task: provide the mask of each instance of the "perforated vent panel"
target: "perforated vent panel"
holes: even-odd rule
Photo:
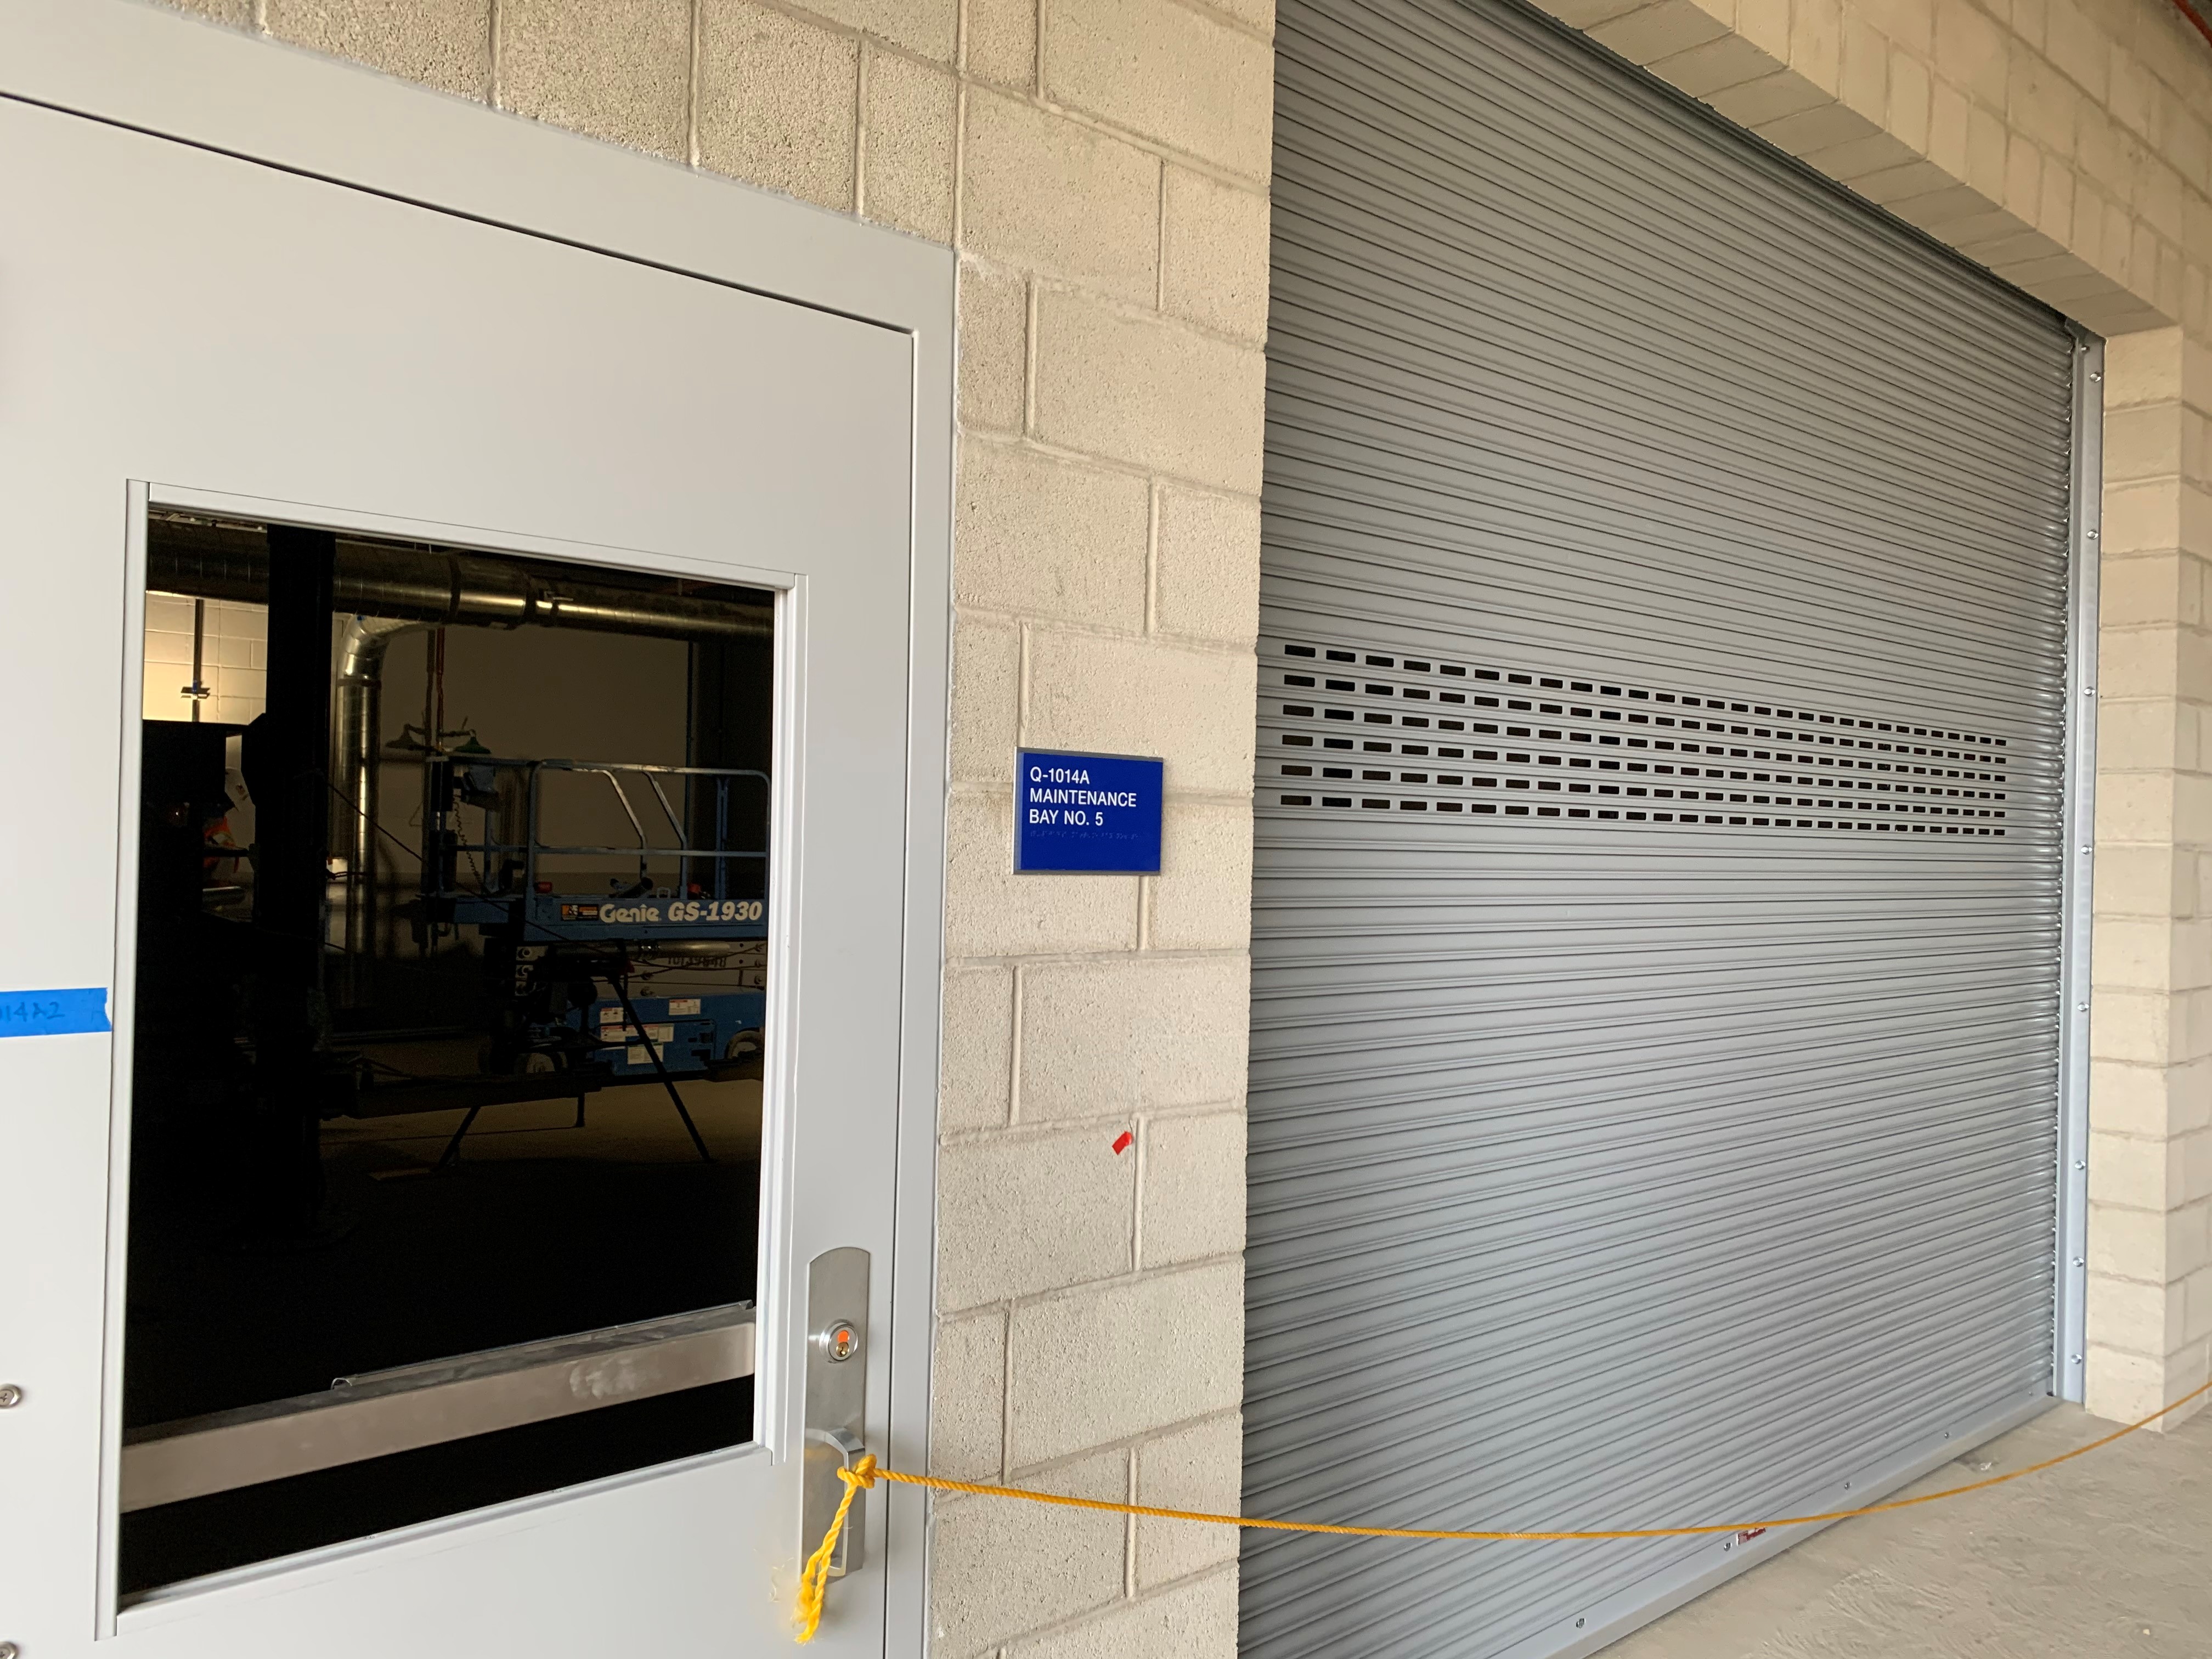
[[[1261,782],[1276,805],[1640,823],[1990,836],[2006,834],[2009,743],[1999,736],[1873,718],[1271,639],[1262,641]]]
[[[1244,1503],[1249,1513],[1439,1528],[1637,1528],[1828,1507],[2044,1400],[2051,1386],[2073,343],[2057,319],[1505,0],[1279,0],[1254,875]],[[1252,1533],[1243,1542],[1241,1645],[1255,1659],[1534,1659],[1579,1654],[1739,1555],[1717,1538],[1462,1548]]]

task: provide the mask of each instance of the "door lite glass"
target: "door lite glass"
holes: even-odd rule
[[[750,1440],[764,1017],[774,600],[767,592],[302,529],[156,514],[148,533],[120,1573],[125,1595]]]

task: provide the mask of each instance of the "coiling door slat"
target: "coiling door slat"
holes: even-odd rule
[[[1281,0],[1257,782],[1245,1505],[1249,1513],[1430,1527],[1622,1528],[1849,1502],[1850,1490],[2051,1391],[2073,340],[2055,317],[1506,0]],[[1244,1543],[1243,1647],[1261,1659],[1566,1654],[1719,1559],[1722,1540],[1456,1547],[1252,1534]]]

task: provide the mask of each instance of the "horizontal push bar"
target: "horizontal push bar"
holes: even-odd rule
[[[339,1379],[327,1390],[144,1427],[126,1433],[122,1452],[120,1509],[132,1511],[750,1376],[755,1370],[755,1310],[750,1303],[737,1304]]]

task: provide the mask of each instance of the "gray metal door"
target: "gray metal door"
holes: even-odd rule
[[[115,987],[115,1030],[0,1042],[0,1212],[24,1241],[0,1272],[0,1334],[26,1405],[0,1425],[0,1637],[36,1659],[358,1659],[580,1651],[670,1658],[780,1652],[788,1641],[810,1431],[809,1334],[828,1318],[860,1322],[888,1360],[907,945],[936,910],[915,900],[902,794],[910,692],[918,426],[914,337],[827,310],[258,162],[16,95],[75,49],[106,70],[64,24],[0,2],[0,497],[9,504],[6,591],[36,599],[0,606],[0,701],[41,714],[14,738],[58,833],[9,841],[10,868],[39,868],[0,933],[0,985]],[[457,1480],[450,1515],[180,1583],[117,1606],[121,1498],[153,1441],[125,1442],[122,1357],[127,1266],[137,848],[140,679],[147,515],[162,509],[747,586],[777,593],[776,740],[764,1121],[753,1345],[717,1339],[715,1364],[748,1364],[760,1389],[731,1446],[490,1505]],[[890,1556],[878,1499],[866,1554],[832,1590],[823,1638],[840,1659],[885,1654]],[[576,1349],[531,1345],[565,1390],[618,1391],[641,1350],[615,1342],[596,1367]],[[874,1260],[855,1297],[810,1308],[808,1263],[855,1249]],[[269,1248],[303,1326],[322,1315],[307,1272],[319,1250]],[[222,94],[266,101],[257,47],[240,40]],[[496,187],[527,206],[538,163],[523,145],[501,152]],[[81,37],[105,54],[138,40],[127,7]],[[890,1364],[866,1370],[866,1424],[890,1420]],[[489,166],[466,142],[447,156],[456,193]],[[743,207],[702,212],[721,236],[769,224]],[[428,143],[424,115],[399,107],[385,141]],[[436,1479],[386,1462],[386,1492]],[[115,82],[126,92],[172,59],[147,58]],[[617,688],[609,731],[632,718],[629,688]],[[174,1249],[240,1255],[180,1232]],[[495,1371],[500,1349],[451,1362]]]
[[[1258,750],[1245,1504],[1249,1513],[1421,1527],[1626,1528],[1849,1504],[2035,1406],[2051,1394],[2075,342],[2058,319],[1506,0],[1284,0],[1280,12]],[[1462,1546],[1250,1534],[1243,1559],[1243,1650],[1257,1656],[1534,1656],[1586,1651],[1782,1538]]]

